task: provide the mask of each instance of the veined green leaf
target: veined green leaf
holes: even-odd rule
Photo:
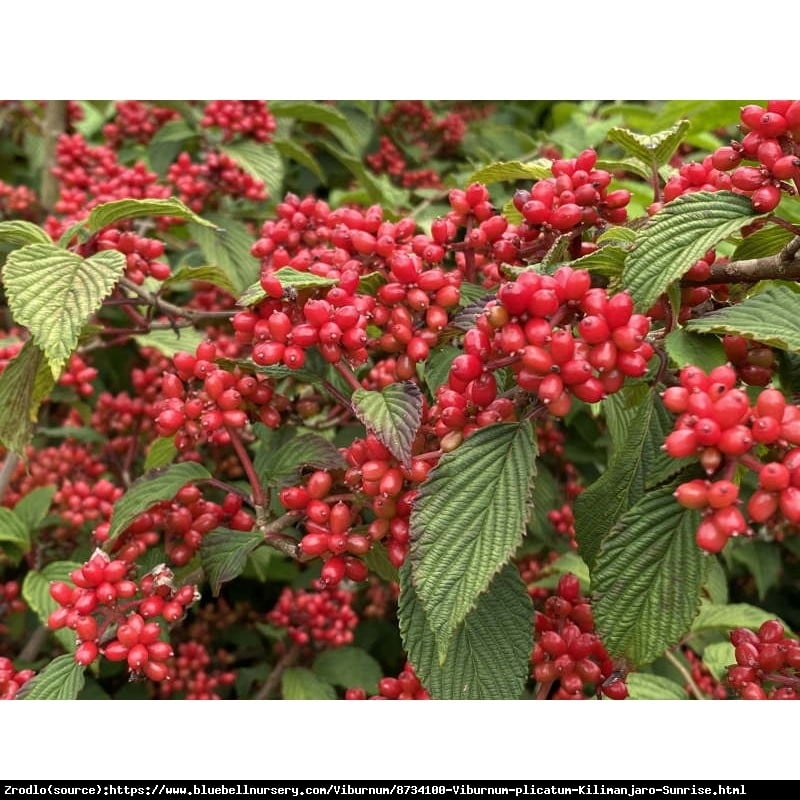
[[[239,576],[244,569],[248,557],[265,539],[260,531],[242,531],[219,528],[209,532],[203,538],[200,549],[200,559],[205,573],[211,585],[213,595],[218,596],[222,584]]]
[[[72,654],[68,653],[57,657],[50,662],[40,673],[36,675],[25,684],[17,695],[17,699],[26,700],[73,700],[77,698],[85,682],[84,672],[85,668],[76,662]]]
[[[95,232],[121,221],[146,216],[169,216],[192,222],[197,225],[212,228],[217,228],[214,224],[198,215],[176,197],[161,199],[126,199],[113,201],[99,205],[92,209],[86,222],[86,226],[90,232]]]

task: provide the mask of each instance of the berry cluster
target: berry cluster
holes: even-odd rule
[[[736,665],[729,667],[727,677],[728,683],[742,699],[757,700],[770,699],[795,700],[800,698],[800,640],[789,637],[780,621],[770,620],[763,623],[757,633],[743,627],[730,632],[730,639],[735,648]]]
[[[677,500],[687,508],[704,509],[704,518],[697,532],[697,545],[710,552],[720,552],[730,536],[747,533],[747,521],[738,508],[738,487],[729,479],[737,463],[756,472],[759,478],[759,488],[748,501],[747,512],[754,522],[765,522],[779,512],[792,523],[800,522],[800,482],[800,449],[790,446],[800,444],[800,408],[787,403],[783,394],[775,389],[763,389],[752,407],[746,392],[735,387],[736,373],[731,366],[717,367],[707,375],[697,367],[686,367],[679,373],[679,385],[668,388],[662,395],[666,409],[678,415],[673,432],[667,436],[664,447],[670,457],[679,458],[697,455],[708,476],[719,476],[715,481],[692,480],[681,485],[676,491]],[[761,451],[770,448],[765,458],[776,459],[765,462],[753,450]]]
[[[19,691],[25,683],[33,677],[35,673],[33,670],[28,669],[17,671],[10,659],[4,657],[0,657],[0,700],[11,700],[15,699]]]
[[[466,395],[476,406],[485,407],[496,398],[497,386],[492,370],[501,366],[511,366],[517,386],[538,398],[554,416],[565,416],[571,405],[571,395],[591,404],[620,389],[626,377],[641,377],[645,372],[654,348],[644,339],[650,328],[649,318],[633,312],[633,302],[628,294],[622,292],[610,298],[604,288],[592,288],[589,272],[564,266],[549,276],[530,271],[521,273],[517,279],[500,285],[497,302],[490,302],[486,313],[478,318],[476,327],[464,336],[464,353],[453,360],[448,380],[449,388]]]
[[[728,693],[724,685],[714,677],[698,655],[690,647],[683,647],[682,652],[688,662],[690,670],[690,674],[695,687],[706,696],[712,699],[721,700],[728,699]],[[692,685],[686,685],[685,688],[687,692],[694,691]]]
[[[75,653],[75,661],[84,666],[93,663],[100,654],[111,661],[126,661],[132,676],[145,675],[153,681],[165,680],[169,672],[166,662],[172,655],[171,645],[161,639],[161,627],[155,618],[160,617],[168,624],[181,619],[189,606],[199,598],[193,585],[174,587],[172,572],[161,564],[137,582],[128,578],[132,568],[129,563],[120,559],[112,560],[102,551],[96,550],[90,559],[70,574],[71,585],[61,581],[51,582],[50,595],[60,606],[48,617],[48,625],[53,631],[66,627],[75,631],[78,643]]]
[[[179,114],[175,110],[136,100],[115,102],[115,114],[113,120],[103,126],[103,134],[109,146],[117,149],[125,142],[132,142],[142,144],[148,144],[155,134],[166,122],[178,118]]]
[[[198,642],[190,641],[179,644],[174,661],[168,664],[169,674],[167,679],[158,684],[158,695],[165,700],[179,694],[186,700],[222,700],[219,691],[231,686],[236,678],[236,673],[231,670],[208,669],[212,666],[212,659],[206,647]]]
[[[0,180],[0,219],[36,219],[38,214],[38,198],[35,192],[27,186],[21,185],[12,185]]]
[[[618,677],[613,663],[594,629],[594,622],[590,604],[581,596],[579,580],[568,572],[559,579],[556,593],[545,600],[543,612],[536,612],[535,629],[536,637],[532,655],[533,675],[538,684],[537,697],[541,699],[585,699],[595,692],[603,694],[611,699],[624,699],[627,695],[627,688],[622,677]]]
[[[269,110],[267,102],[262,100],[215,100],[210,102],[204,107],[201,125],[208,128],[219,128],[223,135],[223,141],[229,141],[235,137],[251,138],[259,142],[269,142],[276,128],[276,120]]]
[[[358,688],[346,689],[345,700],[430,700],[430,695],[422,685],[411,664],[407,662],[397,677],[383,677],[378,684],[378,693],[367,698],[365,690]]]
[[[147,276],[160,281],[167,279],[171,273],[171,269],[168,263],[159,260],[164,254],[165,247],[163,242],[159,240],[140,236],[131,231],[125,231],[115,228],[107,228],[100,232],[93,244],[92,250],[102,251],[107,250],[116,250],[124,254],[126,258],[126,276],[135,283],[142,284]],[[82,255],[91,255],[85,246]]]
[[[797,143],[800,138],[800,101],[772,100],[766,106],[748,105],[743,107],[740,114],[741,126],[744,135],[741,141],[733,140],[730,145],[721,147],[701,162],[682,165],[678,175],[669,180],[664,189],[664,201],[669,201],[682,194],[697,191],[714,191],[724,189],[750,196],[754,209],[761,214],[775,210],[780,201],[782,192],[796,194],[800,183],[800,150]],[[651,206],[651,211],[658,210]]]
[[[777,365],[775,354],[772,348],[760,342],[733,335],[725,335],[722,340],[727,358],[736,370],[738,379],[749,386],[765,386],[770,383]]]
[[[296,645],[309,646],[319,649],[347,645],[353,641],[353,632],[358,622],[358,616],[352,608],[353,595],[351,591],[323,585],[319,581],[312,591],[284,589],[275,607],[267,615],[267,621],[277,627],[286,628],[289,636]]]

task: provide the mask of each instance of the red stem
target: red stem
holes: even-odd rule
[[[354,390],[364,389],[363,388],[358,380],[352,370],[341,361],[334,363],[334,367],[339,374],[345,379],[350,387]]]
[[[257,508],[263,508],[266,504],[266,499],[263,488],[255,470],[253,463],[236,430],[226,426],[226,429],[229,433],[232,445],[238,457],[247,477],[252,489],[252,495],[253,505]]]

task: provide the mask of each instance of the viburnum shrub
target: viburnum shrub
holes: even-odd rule
[[[0,234],[3,317],[0,340],[0,693],[2,699],[797,699],[800,688],[797,593],[800,567],[800,101],[621,104],[507,104],[454,102],[170,101],[0,103]],[[483,131],[502,129],[489,159]]]

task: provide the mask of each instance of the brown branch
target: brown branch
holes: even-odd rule
[[[4,462],[0,470],[0,502],[4,496],[14,472],[20,461],[20,456],[12,451],[8,451]]]
[[[194,321],[213,319],[226,318],[233,316],[237,312],[228,310],[216,311],[205,311],[190,309],[176,305],[167,301],[138,285],[126,278],[121,278],[118,284],[138,297],[156,310],[166,314],[171,317],[181,317]]]
[[[65,131],[67,118],[67,101],[59,100],[48,100],[45,105],[45,112],[42,130],[43,148],[43,162],[40,189],[41,203],[44,210],[50,212],[59,198],[59,180],[51,173],[56,161],[56,149],[58,138]]]
[[[294,663],[300,653],[300,649],[297,644],[293,644],[291,648],[278,660],[260,690],[254,695],[253,699],[258,700],[263,700],[268,699],[273,692],[277,689],[284,671]]]
[[[700,281],[695,281],[685,278],[681,281],[681,285],[694,286],[727,283],[755,283],[761,280],[775,279],[784,280],[800,280],[800,237],[795,237],[777,254],[766,257],[718,263],[711,266],[711,273],[708,278]]]

